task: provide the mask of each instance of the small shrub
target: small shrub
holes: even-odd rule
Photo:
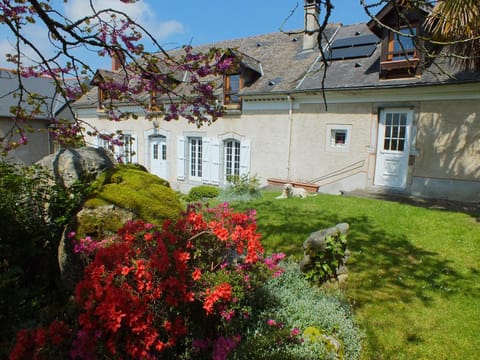
[[[336,233],[325,238],[324,246],[321,250],[313,248],[313,247],[305,249],[305,253],[309,255],[309,264],[303,270],[306,278],[315,284],[319,284],[324,283],[332,279],[338,279],[338,274],[337,272],[344,263],[347,253],[347,235],[338,231]]]
[[[285,262],[285,271],[281,276],[267,281],[262,288],[256,306],[257,312],[252,318],[251,325],[244,333],[244,337],[239,347],[236,349],[234,359],[352,359],[359,359],[361,346],[363,336],[355,322],[349,306],[340,294],[328,294],[313,286],[306,280],[296,263]]]
[[[210,199],[215,198],[219,195],[220,191],[218,187],[206,185],[200,185],[202,186],[197,186],[192,188],[189,192],[186,197],[186,201],[189,202],[197,202],[206,199]]]
[[[229,184],[227,186],[224,190],[220,192],[218,199],[223,202],[243,202],[250,201],[256,199],[263,197],[262,196],[259,186],[260,184],[258,178],[255,176],[250,176],[249,174],[240,175],[230,176],[227,179]]]

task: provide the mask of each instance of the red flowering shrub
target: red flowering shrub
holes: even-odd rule
[[[215,359],[225,359],[228,354],[241,340],[239,333],[243,322],[248,318],[254,293],[260,284],[278,271],[277,264],[281,257],[264,258],[263,251],[257,231],[254,212],[235,213],[225,204],[213,209],[203,209],[192,205],[178,221],[166,221],[161,228],[140,221],[128,222],[118,233],[117,237],[96,250],[84,273],[84,278],[76,286],[75,299],[79,307],[78,323],[69,355],[73,359],[120,358],[145,359],[172,358],[179,354],[186,356],[214,355]],[[30,342],[24,349],[36,349]],[[18,356],[13,359],[26,359],[27,357]],[[228,347],[221,345],[228,342]]]
[[[62,358],[62,355],[68,347],[68,343],[71,333],[71,329],[62,321],[54,320],[48,328],[40,327],[33,330],[20,330],[17,334],[17,340],[15,346],[10,353],[9,360],[33,359],[36,360]]]

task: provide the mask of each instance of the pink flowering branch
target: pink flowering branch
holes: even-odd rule
[[[184,118],[199,126],[214,121],[223,114],[214,92],[215,87],[214,78],[223,75],[234,61],[217,49],[201,54],[193,53],[191,47],[184,47],[184,53],[174,58],[169,55],[149,32],[125,13],[111,8],[97,10],[92,0],[88,1],[92,13],[77,20],[67,18],[49,2],[34,0],[21,1],[0,0],[0,22],[17,39],[14,52],[5,56],[14,67],[17,83],[17,106],[12,111],[12,127],[0,139],[0,148],[6,153],[20,145],[28,143],[27,129],[32,130],[31,122],[39,117],[51,123],[52,137],[61,144],[80,144],[85,134],[98,135],[97,130],[79,119],[56,118],[51,106],[46,106],[47,99],[36,99],[27,92],[24,79],[31,77],[49,77],[72,114],[71,102],[89,91],[88,79],[95,75],[96,69],[91,68],[87,60],[75,55],[76,48],[85,48],[100,56],[116,56],[125,60],[115,77],[97,84],[109,99],[105,105],[105,113],[109,119],[119,121],[138,116],[131,112],[120,111],[118,104],[127,103],[143,108],[145,118],[152,118],[148,97],[142,95],[153,93],[167,105],[162,108],[162,115],[165,120]],[[41,24],[48,30],[50,44],[54,49],[54,55],[48,56],[44,49],[31,41],[31,35],[28,31],[27,24]],[[25,64],[24,49],[31,49],[37,58],[32,65]],[[147,40],[154,45],[154,52],[146,51],[143,43]],[[179,75],[189,80],[188,84],[182,83]],[[32,106],[25,106],[29,101],[37,104],[31,111]],[[135,3],[135,0],[119,0],[124,3]],[[177,91],[173,85],[180,85],[182,91]]]

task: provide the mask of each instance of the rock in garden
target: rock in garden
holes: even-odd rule
[[[96,179],[100,174],[109,169],[113,168],[115,162],[112,156],[103,148],[84,147],[82,148],[69,148],[61,149],[55,153],[47,156],[38,161],[37,164],[45,168],[55,180],[58,185],[68,188],[78,180],[83,181],[90,181]]]
[[[324,262],[331,268],[333,277],[342,282],[346,281],[348,274],[346,264],[349,255],[349,251],[346,246],[346,242],[344,239],[348,232],[350,226],[346,223],[340,223],[333,227],[321,230],[311,233],[309,237],[303,243],[304,256],[300,263],[300,269],[304,272],[310,271],[317,266],[322,266],[316,262]],[[332,238],[336,243],[334,249],[331,243],[327,243],[327,239]],[[335,265],[328,263],[333,261],[337,261]]]
[[[177,195],[170,187],[167,181],[147,172],[143,167],[136,165],[116,165],[115,167],[104,172],[92,184],[92,193],[65,231],[60,243],[58,255],[59,264],[63,281],[66,288],[71,291],[82,275],[84,263],[80,255],[74,253],[74,242],[87,237],[95,241],[100,241],[115,235],[118,229],[130,220],[140,219],[160,226],[166,219],[176,219],[182,212],[183,208]],[[74,233],[74,238],[70,237]]]

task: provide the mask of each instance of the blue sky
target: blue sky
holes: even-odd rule
[[[99,8],[115,7],[127,13],[148,29],[166,49],[176,48],[188,43],[194,45],[211,43],[221,40],[232,39],[274,32],[280,29],[285,30],[299,29],[303,27],[303,0],[253,0],[233,1],[207,0],[203,1],[195,0],[142,0],[134,4],[124,4],[119,0],[94,0],[94,4]],[[367,21],[368,17],[360,4],[360,0],[333,0],[334,6],[330,22],[340,22],[344,24],[352,24]],[[70,0],[66,3],[61,0],[51,0],[66,16],[79,18],[88,12],[89,0]],[[43,44],[48,43],[46,31],[36,25],[30,25],[29,35],[34,42]],[[0,30],[0,54],[5,54],[13,41],[4,37],[5,32]],[[110,60],[91,56],[91,64],[95,67],[109,68]],[[0,55],[0,67],[10,67],[4,60],[2,55]],[[286,20],[293,11],[292,17]]]
[[[189,0],[185,1],[178,1],[178,5],[171,1],[169,6],[156,5],[156,0],[147,0],[151,7],[155,12],[158,20],[163,21],[173,20],[179,22],[183,28],[183,32],[174,34],[170,38],[164,39],[167,45],[169,40],[173,43],[182,44],[191,41],[194,45],[208,43],[220,40],[231,39],[273,32],[278,31],[291,12],[296,8],[292,16],[283,26],[284,30],[298,29],[303,27],[303,0],[246,0],[233,2],[216,0],[202,1]],[[331,21],[347,24],[352,24],[368,20],[368,17],[360,4],[360,0],[334,0],[335,7],[332,13]]]

